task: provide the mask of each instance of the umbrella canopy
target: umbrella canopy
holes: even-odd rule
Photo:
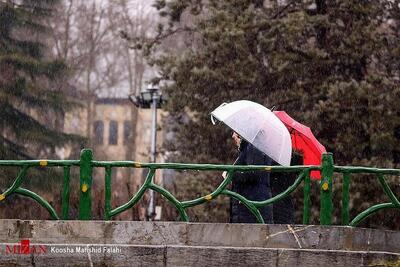
[[[239,100],[228,104],[224,103],[213,111],[211,113],[212,122],[215,124],[214,118],[224,123],[248,142],[280,164],[284,166],[290,166],[292,148],[292,144],[288,130],[282,122],[268,109],[257,103],[245,100]]]
[[[313,134],[310,128],[296,121],[292,118],[284,111],[274,111],[274,113],[285,125],[288,129],[290,133],[292,142],[293,149],[297,150],[303,154],[303,165],[320,165],[321,161],[322,153],[325,153],[326,151],[325,147],[319,142]],[[311,177],[317,179],[321,179],[320,171],[311,171]]]

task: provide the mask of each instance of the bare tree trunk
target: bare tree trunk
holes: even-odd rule
[[[67,60],[69,51],[70,31],[71,29],[70,23],[71,25],[71,18],[72,12],[73,0],[69,0],[69,4],[67,10],[65,25],[64,42],[63,57],[66,61]]]
[[[88,94],[89,102],[87,105],[87,113],[88,111],[87,120],[87,134],[88,142],[87,144],[89,148],[93,148],[93,144],[92,139],[93,141],[92,129],[93,121],[95,117],[95,107],[94,105],[95,101],[95,97],[94,93],[95,89],[92,88],[91,79],[91,74],[94,68],[95,54],[94,55],[95,50],[96,42],[94,34],[96,21],[95,22],[96,12],[96,5],[93,1],[91,18],[90,23],[89,40],[90,44],[89,45],[89,52],[88,56],[89,58],[88,62],[88,66],[86,74],[86,90]]]
[[[94,104],[93,97],[89,96],[88,99],[86,106],[87,114],[87,121],[86,130],[87,144],[86,144],[88,148],[93,148],[93,141],[92,143],[93,138],[93,134],[92,128],[94,117],[93,115],[94,111]]]
[[[132,105],[131,108],[131,118],[132,132],[130,136],[130,140],[128,142],[126,153],[126,159],[135,160],[134,158],[136,154],[136,141],[137,133],[136,129],[138,117],[138,108]],[[137,93],[136,74],[134,79],[132,79],[134,72],[132,68],[130,49],[126,46],[126,53],[128,61],[129,84],[130,92],[136,95]],[[130,197],[133,191],[137,191],[138,188],[133,188],[134,182],[135,177],[141,177],[140,172],[135,168],[132,172],[128,167],[126,172],[128,179],[129,183],[127,185],[128,193],[128,197]],[[139,220],[138,206],[132,210],[132,220]]]

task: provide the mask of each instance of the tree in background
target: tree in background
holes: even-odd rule
[[[2,94],[3,100],[36,121],[44,133],[37,138],[35,132],[31,133],[29,128],[14,127],[15,133],[5,128],[17,125],[12,123],[1,128],[4,145],[11,149],[17,149],[20,156],[5,154],[4,159],[27,158],[55,158],[58,154],[77,159],[81,146],[92,147],[93,123],[96,111],[93,104],[98,97],[127,97],[128,93],[135,93],[141,89],[149,72],[141,52],[129,49],[129,43],[120,38],[121,30],[133,36],[144,36],[152,32],[155,11],[144,1],[133,2],[125,1],[71,0],[49,1],[17,1],[1,1],[2,20],[7,26],[8,37],[20,41],[21,48],[12,50],[19,53],[20,59],[32,64],[31,69],[14,70],[17,76],[13,76],[12,71],[1,60],[2,68],[8,71],[0,73],[0,84],[3,91],[3,80],[11,83],[19,77],[30,84],[27,88],[33,89],[32,85],[36,86],[33,97],[28,98],[34,103],[26,103],[19,99],[12,102],[8,96]],[[68,116],[88,112],[89,117],[79,132],[88,138],[72,144],[64,144],[72,136],[58,134],[64,129],[64,112],[69,108],[68,97],[75,100],[81,104],[69,112]],[[38,178],[46,178],[43,170],[31,177],[30,169],[28,181],[36,183],[35,190],[41,188],[48,191],[47,181]],[[135,144],[129,141],[126,158],[133,159]],[[30,55],[31,45],[37,45],[40,53],[35,59]],[[132,128],[135,129],[137,113],[137,109],[132,106]],[[17,96],[26,101],[28,94],[22,89]],[[136,189],[127,181],[129,198]],[[99,192],[94,196],[98,204],[104,195]],[[97,218],[103,218],[102,210],[95,208]],[[9,186],[8,180],[2,179],[1,187]],[[78,196],[71,193],[71,203],[75,203]],[[14,179],[16,174],[12,172],[3,176]],[[10,85],[8,94],[15,94],[14,86]],[[13,12],[13,17],[3,12],[7,8]],[[51,173],[52,181],[60,174]],[[55,150],[55,144],[60,145],[60,149]],[[52,192],[47,199],[54,198]],[[38,218],[44,218],[48,214],[42,215]],[[6,53],[1,50],[1,56]],[[130,139],[134,141],[134,134]],[[28,138],[23,140],[20,136]],[[2,217],[18,215],[7,215]]]
[[[129,49],[129,43],[120,38],[120,32],[128,33],[132,36],[142,36],[150,33],[154,22],[153,17],[149,10],[149,5],[141,2],[118,1],[76,0],[61,0],[57,6],[56,17],[47,19],[47,24],[52,28],[50,43],[54,50],[56,57],[66,61],[71,71],[68,82],[85,95],[86,109],[89,115],[86,126],[86,135],[88,139],[87,147],[93,147],[92,140],[93,131],[92,127],[96,111],[93,104],[97,97],[127,97],[128,93],[136,93],[143,87],[145,74],[148,69],[141,52]]]
[[[80,96],[80,100],[84,104],[83,108],[75,111],[79,115],[84,114],[81,132],[88,138],[85,146],[93,149],[98,160],[115,160],[102,151],[96,151],[98,147],[93,142],[94,133],[93,124],[104,114],[97,114],[95,102],[100,98],[127,98],[129,93],[138,94],[148,76],[149,69],[140,51],[129,49],[130,44],[125,40],[120,38],[121,32],[134,36],[145,36],[153,33],[154,21],[156,12],[147,1],[134,1],[62,0],[56,6],[56,16],[48,19],[47,23],[52,29],[49,45],[53,48],[55,56],[68,64],[71,73],[66,82],[71,85]],[[112,188],[119,197],[113,197],[113,205],[119,205],[127,202],[137,189],[132,180],[142,178],[138,171],[133,172],[128,168],[124,170],[124,182],[120,182]],[[135,140],[138,109],[131,105],[131,123],[133,131],[127,144],[125,159],[133,159],[136,152]],[[79,147],[71,149],[74,153],[70,157],[75,158],[79,156]],[[95,197],[95,203],[102,203],[101,198],[104,194],[100,192]],[[138,219],[136,209],[132,209],[133,218],[124,217],[124,219]],[[103,214],[98,213],[96,208],[95,218],[103,218]]]
[[[144,43],[137,40],[135,47],[144,49],[149,54],[150,62],[160,69],[160,75],[153,82],[168,81],[164,87],[170,98],[168,109],[171,115],[170,121],[174,137],[166,148],[173,153],[172,161],[230,163],[233,158],[226,129],[211,126],[208,114],[223,102],[245,99],[253,100],[269,107],[276,106],[278,110],[285,110],[295,118],[311,127],[328,151],[333,152],[336,164],[352,164],[385,167],[399,167],[399,114],[397,102],[400,96],[398,59],[399,39],[398,1],[257,1],[245,0],[223,1],[169,1],[159,0],[154,4],[166,22],[158,26],[158,37]],[[352,185],[352,214],[357,213],[374,203],[385,200],[374,177],[354,177]],[[185,47],[174,53],[159,51],[160,44],[178,36],[185,36]],[[385,217],[380,213],[365,222],[367,226],[378,226],[381,221],[393,228],[393,214],[385,210]],[[199,190],[191,186],[191,180],[179,187],[181,191]],[[340,176],[335,181],[335,196],[340,196]],[[210,186],[210,181],[206,180],[201,187]],[[398,193],[400,188],[396,185],[392,188]],[[375,182],[364,183],[367,179]],[[184,192],[181,197],[187,197]]]
[[[107,90],[116,83],[118,83],[121,76],[118,72],[118,68],[113,68],[116,64],[114,56],[108,53],[114,49],[112,39],[115,38],[110,30],[108,22],[108,6],[106,2],[95,1],[65,0],[58,3],[56,11],[57,17],[47,19],[47,25],[52,29],[51,34],[50,43],[55,52],[56,57],[68,63],[71,71],[71,74],[67,82],[74,86],[80,93],[84,95],[84,102],[88,117],[85,127],[87,140],[86,147],[93,148],[92,139],[92,127],[96,111],[94,107],[94,103],[98,95]]]
[[[50,148],[71,140],[73,136],[62,134],[55,126],[55,118],[57,114],[62,114],[71,107],[65,97],[58,79],[62,76],[67,74],[67,68],[63,61],[57,60],[52,60],[49,52],[46,48],[47,29],[44,25],[43,19],[51,15],[51,9],[54,1],[9,1],[5,3],[0,3],[0,18],[2,27],[0,32],[1,56],[0,66],[1,70],[0,76],[1,96],[0,114],[2,120],[0,149],[2,158],[29,158],[34,155],[36,157],[48,154]]]
[[[53,5],[57,1],[39,0],[26,0],[22,1],[0,1],[0,121],[0,159],[27,159],[43,157],[55,157],[55,146],[61,146],[69,141],[80,140],[77,136],[69,135],[62,133],[62,124],[59,120],[63,117],[64,112],[72,106],[72,102],[65,97],[59,78],[68,73],[64,62],[57,60],[51,60],[49,51],[46,46],[47,30],[43,20],[51,15]],[[1,188],[10,186],[9,182],[15,179],[16,170],[1,168]],[[28,174],[34,179],[27,179],[27,183],[49,190],[53,182],[43,183],[37,179],[39,174],[43,177],[44,173],[32,171]]]

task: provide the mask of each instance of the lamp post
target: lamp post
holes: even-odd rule
[[[157,104],[159,100],[160,98],[161,100],[161,95],[159,95],[159,93],[158,89],[154,88],[149,88],[151,89],[147,89],[150,93],[151,97],[152,121],[151,141],[151,162],[155,163],[156,161],[156,137],[157,119]]]
[[[135,96],[131,94],[129,97],[130,99],[136,107],[141,108],[147,109],[152,108],[152,118],[151,139],[151,162],[156,163],[156,141],[157,119],[157,108],[161,108],[161,104],[165,101],[165,97],[163,98],[162,94],[158,88],[147,88],[146,90],[142,90],[139,95]],[[150,189],[150,198],[146,216],[149,221],[153,220],[156,214],[155,211],[155,204],[154,191]]]

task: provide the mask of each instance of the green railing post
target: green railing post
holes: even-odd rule
[[[303,224],[307,225],[308,224],[310,223],[311,205],[310,193],[311,185],[310,176],[310,172],[311,171],[307,170],[305,175],[304,182],[303,195],[304,199],[303,210]]]
[[[79,216],[78,216],[80,220],[91,220],[91,196],[92,174],[92,161],[93,157],[92,150],[88,149],[83,149],[81,153],[80,162],[80,191],[79,212]]]
[[[69,209],[70,189],[70,166],[65,166],[64,169],[63,191],[62,196],[62,218],[63,220],[67,220],[69,216]]]
[[[332,153],[324,153],[322,157],[322,176],[320,184],[320,221],[321,225],[332,225],[332,213],[333,209],[332,196],[332,180],[334,167],[333,164],[333,158]]]
[[[350,178],[350,173],[346,172],[344,174],[343,172],[343,177],[342,196],[342,225],[348,225],[350,216],[349,215],[349,198]]]
[[[105,220],[110,220],[111,216],[110,217],[111,205],[111,195],[112,197],[111,181],[112,171],[111,166],[107,166],[105,169],[105,216]]]

